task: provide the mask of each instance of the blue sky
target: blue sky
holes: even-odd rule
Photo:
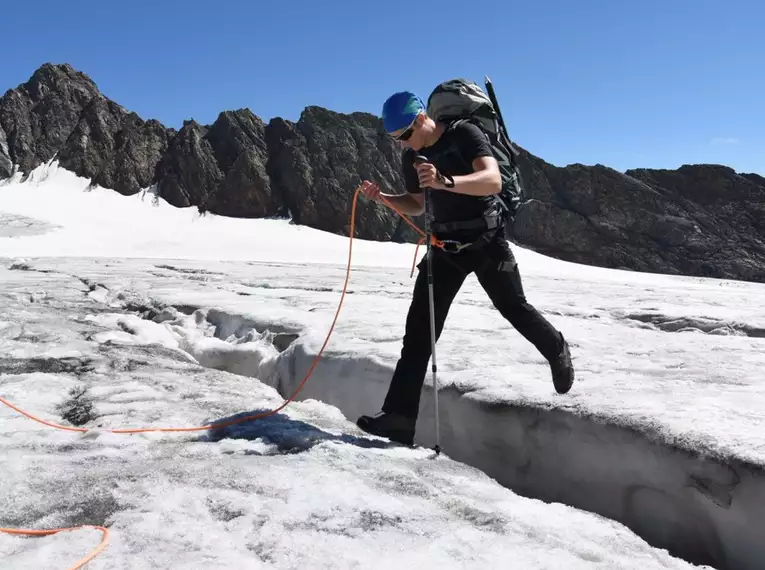
[[[129,3],[71,0],[67,1],[7,2],[0,11],[5,49],[0,68],[0,90],[18,86],[44,62],[69,63],[93,78],[104,94],[146,119],[154,118],[176,128],[187,118],[210,124],[221,110],[248,107],[265,121],[277,116],[296,121],[305,105],[319,105],[341,112],[364,111],[378,114],[387,94],[409,88],[425,97],[438,82],[453,77],[492,78],[512,138],[527,150],[556,165],[601,163],[619,170],[638,167],[675,168],[686,163],[724,163],[739,171],[765,173],[765,2],[758,0],[596,0],[371,1],[366,0],[286,1],[254,0],[208,1],[133,0]]]

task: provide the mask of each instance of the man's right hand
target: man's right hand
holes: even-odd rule
[[[376,183],[366,180],[362,182],[361,189],[362,193],[370,200],[380,203],[384,203],[388,206],[393,208],[406,215],[415,216],[421,215],[424,211],[424,193],[412,194],[408,193],[400,194],[382,194],[380,188]]]
[[[380,187],[375,183],[370,181],[364,180],[362,183],[361,190],[367,199],[377,202],[381,201],[380,197],[381,191]]]

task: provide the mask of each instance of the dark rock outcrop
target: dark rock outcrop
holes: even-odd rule
[[[100,95],[93,98],[81,114],[80,119],[58,156],[61,166],[93,181],[94,184],[113,189],[124,195],[132,195],[153,184],[156,166],[168,144],[168,130],[156,121],[143,121],[134,113],[129,113],[115,103]]]
[[[555,167],[524,152],[521,165],[532,199],[520,208],[512,234],[514,240],[548,255],[580,263],[642,271],[765,281],[765,179],[756,175],[738,175],[730,168],[711,165],[684,166],[677,170],[632,170],[623,174],[603,166],[571,165],[565,168]]]
[[[0,128],[6,132],[9,159],[23,172],[28,172],[55,157],[59,160],[61,166],[104,186],[126,195],[134,194],[152,184],[157,163],[166,148],[170,131],[156,121],[144,121],[101,94],[91,79],[67,65],[46,64],[37,71],[27,83],[7,92],[0,100]],[[0,149],[0,175],[4,170]]]
[[[172,138],[168,150],[159,162],[156,172],[159,195],[173,205],[180,207],[197,206],[200,210],[233,217],[263,217],[274,216],[279,212],[281,203],[272,193],[271,182],[267,172],[268,150],[266,143],[265,124],[247,109],[221,113],[213,125],[207,127],[192,121],[187,121],[177,135]]]
[[[106,188],[111,188],[125,195],[131,195],[149,187],[156,181],[155,172],[158,164],[167,149],[170,140],[175,134],[174,130],[166,128],[156,120],[143,121],[134,112],[122,116],[121,127],[114,138],[112,159],[104,162],[101,169],[93,179],[93,183]]]
[[[686,165],[675,171],[646,169],[627,171],[629,175],[643,181],[660,193],[680,211],[684,210],[683,225],[674,220],[664,232],[675,236],[675,251],[687,259],[685,265],[678,261],[677,266],[685,273],[718,277],[734,276],[741,279],[756,281],[765,281],[763,258],[765,251],[765,178],[754,174],[738,174],[730,168],[718,165]],[[690,222],[695,223],[695,232],[681,232]]]
[[[217,187],[218,183],[223,179],[223,175],[218,167],[212,147],[206,139],[207,128],[192,120],[185,122],[178,134],[171,140],[167,151],[158,164],[156,174],[158,181],[159,195],[171,204],[177,207],[206,204],[211,190]]]
[[[67,65],[43,65],[28,82],[0,97],[0,179],[10,176],[15,165],[23,174],[56,157],[64,168],[128,196],[155,185],[157,193],[171,204],[232,217],[292,217],[292,222],[347,236],[349,229],[349,216],[354,189],[364,179],[375,180],[387,192],[401,192],[400,151],[382,130],[379,118],[367,113],[342,114],[318,107],[307,107],[295,123],[275,117],[267,125],[248,109],[222,112],[211,126],[187,120],[178,132],[153,120],[145,121],[102,95],[90,78]],[[724,166],[695,165],[673,170],[634,170],[622,173],[601,165],[556,167],[522,150],[521,165],[530,201],[521,206],[510,236],[515,242],[548,255],[580,263],[633,270],[765,281],[765,178],[754,174],[739,174]],[[356,235],[367,239],[411,241],[419,236],[393,212],[363,199],[358,204]]]
[[[9,155],[9,151],[7,143],[7,137],[1,125],[0,128],[0,179],[7,178],[11,176],[13,168],[13,163]]]
[[[379,119],[370,114],[358,113],[344,115],[317,107],[307,107],[296,124],[280,119],[271,120],[267,134],[270,154],[269,173],[294,222],[327,231],[347,235],[349,231],[349,215],[354,190],[364,179],[375,180],[385,193],[399,192],[402,187],[400,168],[400,154],[382,129]],[[413,239],[416,234],[396,213],[362,199],[357,204],[357,235],[363,238],[385,240],[398,240]]]
[[[27,83],[7,92],[0,100],[0,125],[6,132],[10,159],[25,173],[54,157],[65,145],[69,137],[79,122],[84,109],[88,106],[93,98],[101,95],[91,79],[67,65],[57,66],[46,64],[36,71]]]
[[[208,131],[208,139],[212,147],[219,167],[225,175],[208,206],[210,210],[222,215],[241,217],[268,217],[276,215],[280,211],[281,201],[274,195],[267,170],[268,154],[265,123],[248,109],[222,112]]]
[[[121,127],[121,116],[124,112],[114,103],[98,95],[93,97],[85,108],[80,113],[78,122],[68,135],[58,153],[59,162],[62,167],[77,173],[87,178],[94,179],[111,162],[115,152],[115,136]]]

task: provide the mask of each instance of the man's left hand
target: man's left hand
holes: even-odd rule
[[[447,188],[444,183],[444,181],[433,164],[429,163],[415,164],[418,175],[419,183],[422,188],[427,187],[438,190],[443,190]]]

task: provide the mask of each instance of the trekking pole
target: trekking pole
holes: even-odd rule
[[[433,281],[432,258],[433,253],[431,225],[432,221],[432,208],[430,192],[430,188],[424,187],[425,199],[425,230],[427,273],[427,278],[429,293],[429,305],[431,348],[432,369],[434,401],[435,429],[435,435],[436,443],[434,448],[436,455],[440,455],[440,433],[439,416],[437,371],[436,348],[435,318],[434,313],[434,298]],[[430,162],[427,158],[418,154],[415,158],[415,163],[420,164]]]

